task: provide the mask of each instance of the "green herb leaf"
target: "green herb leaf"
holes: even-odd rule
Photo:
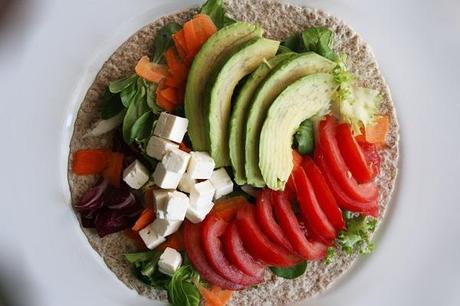
[[[120,96],[122,104],[127,109],[133,100],[137,92],[137,80],[136,82],[127,87],[120,92]]]
[[[144,80],[145,88],[146,88],[147,100],[147,104],[151,110],[155,115],[159,115],[162,110],[156,103],[156,95],[155,95],[158,84],[154,83],[148,83],[148,82]]]
[[[370,235],[374,232],[376,224],[377,219],[367,216],[357,215],[347,212],[343,214],[347,225],[346,230],[340,232],[338,236],[337,243],[346,253],[350,254],[357,250],[361,255],[368,254],[372,252],[375,248],[374,244],[370,241]]]
[[[104,120],[109,119],[121,112],[124,108],[119,95],[111,93],[107,87],[106,91],[105,91],[102,99],[101,114],[101,118]]]
[[[151,136],[154,120],[154,116],[152,112],[148,111],[138,118],[133,125],[131,129],[131,134],[130,138],[132,139],[136,139],[137,141],[141,141]]]
[[[111,93],[119,93],[126,88],[131,85],[135,83],[137,79],[137,75],[135,74],[133,74],[129,76],[118,80],[113,81],[109,83],[109,89]]]
[[[211,18],[218,29],[220,29],[235,22],[233,19],[225,15],[225,9],[224,4],[222,0],[208,0],[202,5],[199,12],[207,15]]]
[[[164,59],[164,54],[168,48],[172,46],[173,42],[172,35],[180,30],[181,30],[181,26],[174,22],[172,22],[167,24],[160,29],[155,38],[154,43],[154,49],[153,62],[158,63],[162,62]]]
[[[134,124],[144,113],[148,111],[148,108],[146,100],[146,91],[142,80],[138,78],[137,83],[137,90],[135,96],[129,106],[123,121],[123,129],[122,127],[123,137],[124,141],[129,145],[133,142],[134,138],[131,137],[132,135],[131,131]]]
[[[270,268],[273,273],[278,276],[288,279],[293,279],[298,277],[304,274],[307,268],[307,262],[303,262],[291,267],[287,268],[271,267]]]
[[[200,294],[197,288],[193,283],[199,281],[199,276],[193,269],[190,265],[183,265],[175,272],[170,281],[168,287],[168,298],[169,302],[173,305],[182,306],[196,306],[200,305]]]
[[[304,47],[305,47],[305,51],[312,51],[317,53],[322,56],[334,61],[338,58],[331,47],[333,42],[334,36],[333,32],[327,28],[321,27],[312,27],[314,28],[309,28],[305,30],[302,34],[302,38]]]
[[[314,130],[313,123],[311,120],[307,119],[308,120],[303,121],[297,130],[295,134],[295,142],[297,146],[298,150],[301,155],[309,154],[313,153],[314,149]]]
[[[290,50],[290,51],[297,52],[303,52],[305,51],[305,47],[300,33],[299,33],[292,35],[285,39],[281,44],[281,46]]]
[[[134,275],[141,281],[148,285],[156,288],[167,289],[169,283],[171,279],[171,277],[162,273],[158,269],[158,261],[161,255],[161,252],[151,251],[146,252],[136,253],[131,253],[125,254],[126,259],[132,264]]]

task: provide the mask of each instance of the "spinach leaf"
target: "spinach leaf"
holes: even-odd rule
[[[317,53],[322,56],[334,61],[337,59],[337,55],[333,51],[331,48],[333,42],[334,36],[333,32],[327,28],[323,27],[312,27],[314,28],[309,28],[305,30],[302,34],[303,45],[304,45],[306,51],[312,51]]]
[[[155,93],[158,86],[158,84],[154,83],[150,83],[144,80],[144,85],[146,89],[147,99],[147,104],[152,112],[156,115],[160,114],[162,110],[156,103],[156,98]]]
[[[111,118],[121,112],[124,108],[119,95],[111,93],[107,88],[103,96],[102,100],[101,113],[101,118],[104,120]]]
[[[131,134],[130,138],[132,139],[136,139],[137,141],[141,141],[151,136],[154,120],[154,116],[152,112],[148,111],[149,112],[146,112],[137,119],[134,123],[131,129]]]
[[[124,141],[129,145],[135,140],[131,137],[131,130],[134,124],[144,113],[148,111],[148,107],[146,101],[146,91],[141,79],[137,79],[137,90],[135,96],[129,106],[123,121],[123,125],[122,129],[123,137]]]
[[[183,265],[174,273],[168,286],[168,298],[169,302],[173,305],[182,306],[196,306],[200,305],[200,294],[197,288],[193,283],[199,280],[199,276],[193,269],[190,265]]]
[[[121,101],[124,106],[124,107],[128,108],[135,96],[137,91],[137,80],[136,82],[130,85],[121,91],[120,94]]]
[[[306,270],[307,266],[307,262],[303,262],[291,267],[287,268],[271,267],[270,268],[273,273],[278,276],[288,279],[293,279],[298,277],[304,274]]]
[[[303,52],[305,51],[305,47],[303,44],[302,38],[300,33],[299,33],[292,35],[285,39],[281,44],[282,47],[287,48],[292,51],[297,52]]]
[[[303,121],[297,130],[294,137],[295,137],[295,142],[297,146],[298,150],[301,155],[309,154],[313,153],[314,149],[314,129],[313,124],[311,120],[307,119],[307,120]]]
[[[224,4],[222,0],[208,0],[202,5],[199,12],[208,15],[212,20],[218,29],[220,29],[235,22],[233,19],[225,15],[225,9]]]
[[[109,89],[111,93],[119,93],[126,88],[137,81],[137,75],[135,74],[133,74],[129,76],[118,80],[113,81],[109,83]]]
[[[162,62],[164,59],[164,54],[168,48],[172,46],[173,42],[172,35],[180,30],[181,26],[174,22],[172,22],[167,24],[160,29],[155,38],[154,43],[154,47],[153,62],[158,63]]]
[[[168,285],[170,281],[171,277],[162,273],[158,269],[158,261],[161,255],[161,252],[151,251],[146,252],[138,253],[131,253],[125,254],[126,259],[132,264],[133,271],[136,277],[141,281],[148,285],[156,288],[167,289]]]

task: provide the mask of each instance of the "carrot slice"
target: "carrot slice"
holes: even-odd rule
[[[176,105],[172,102],[167,99],[161,95],[158,95],[157,93],[157,97],[156,101],[158,105],[159,106],[163,109],[170,112],[174,110],[176,107]]]
[[[167,248],[168,247],[176,249],[178,251],[183,251],[184,249],[183,235],[182,226],[180,229],[173,234],[168,237],[167,236],[167,240],[157,247],[156,250],[163,250]]]
[[[180,83],[185,81],[187,76],[187,68],[185,65],[176,53],[175,49],[176,48],[172,47],[166,51],[165,56],[168,67],[168,70],[170,74],[173,78],[178,80],[179,82]]]
[[[193,20],[196,24],[197,28],[199,28],[202,33],[204,33],[205,37],[204,42],[217,31],[217,28],[210,17],[208,15],[204,14],[198,14],[194,16]]]
[[[244,197],[240,196],[235,196],[237,197],[233,197],[216,201],[211,213],[224,220],[229,221],[234,218],[238,210],[242,207],[249,205],[248,201]]]
[[[102,175],[105,179],[106,178],[111,185],[116,187],[120,187],[120,185],[122,170],[123,159],[124,157],[122,153],[116,152],[111,152],[110,157],[109,156],[107,167],[103,170]]]
[[[205,306],[220,306],[222,305],[219,296],[215,295],[212,291],[206,288],[197,282],[195,284],[200,293],[204,303],[202,304]]]
[[[198,52],[201,46],[198,35],[197,30],[195,27],[195,24],[192,19],[184,24],[183,28],[185,40],[187,47],[187,59],[190,60],[194,58],[194,57]]]
[[[384,115],[386,116],[381,116],[377,118],[375,122],[372,126],[366,127],[366,140],[371,143],[382,145],[386,144],[385,143],[385,139],[389,129],[390,123],[390,119],[388,115]]]
[[[211,289],[211,292],[217,296],[220,300],[221,304],[219,305],[226,305],[231,298],[233,294],[233,291],[231,290],[223,289],[219,287],[215,286],[214,285]]]
[[[111,151],[106,149],[88,149],[86,150],[80,150],[74,153],[73,157],[72,170],[76,175],[88,175],[97,174],[104,170],[107,166],[111,153]]]
[[[133,231],[137,232],[144,228],[155,220],[155,212],[153,208],[145,208],[137,220],[132,228]]]
[[[184,32],[185,31],[181,30],[177,32],[172,36],[175,43],[176,48],[178,51],[180,57],[184,60],[187,58],[188,50],[187,51],[187,46],[185,40]]]
[[[170,87],[167,88],[160,91],[160,95],[167,99],[175,104],[179,103],[178,96],[175,89]]]
[[[170,76],[165,79],[165,84],[167,87],[178,88],[176,89],[183,87],[183,82],[181,82],[177,79],[172,76]]]
[[[159,83],[163,79],[168,76],[168,69],[166,65],[162,65],[150,62],[149,58],[147,56],[143,56],[138,62],[136,66],[135,65],[135,70],[136,74],[145,79],[152,82]]]

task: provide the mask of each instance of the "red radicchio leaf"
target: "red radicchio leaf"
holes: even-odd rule
[[[85,193],[79,202],[74,205],[76,210],[80,212],[86,212],[90,214],[101,207],[102,207],[103,203],[103,195],[108,186],[108,181],[102,178],[98,182]]]

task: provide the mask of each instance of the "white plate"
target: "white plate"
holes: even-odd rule
[[[0,127],[2,143],[0,156],[2,173],[0,180],[2,200],[0,243],[0,284],[15,301],[12,305],[152,305],[156,303],[136,295],[116,279],[90,247],[80,230],[70,206],[65,174],[68,143],[75,112],[81,99],[103,61],[127,38],[139,28],[157,17],[196,4],[200,1],[103,0],[51,1],[20,2],[8,27],[0,28],[0,76],[1,96]],[[456,1],[351,1],[308,1],[309,6],[324,9],[344,20],[361,34],[372,46],[392,92],[401,125],[401,149],[400,176],[388,218],[378,236],[376,254],[362,259],[335,287],[304,305],[460,305],[460,263],[460,247],[457,241],[460,231],[457,175],[460,171],[458,133],[459,129],[460,97],[458,89],[458,56],[460,52],[460,4]]]

